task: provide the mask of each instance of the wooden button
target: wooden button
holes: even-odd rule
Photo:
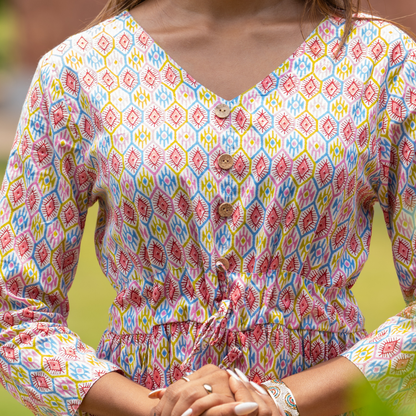
[[[217,117],[221,118],[222,119],[228,117],[231,111],[228,105],[221,103],[216,106],[214,111]]]
[[[228,154],[224,154],[220,156],[218,160],[218,164],[222,169],[229,170],[233,165],[233,159],[231,155]]]
[[[231,217],[233,212],[233,208],[232,204],[228,203],[224,203],[219,206],[219,210],[218,211],[221,217]]]
[[[217,259],[217,260],[216,264],[223,268],[224,270],[228,270],[230,266],[228,259],[224,258],[220,257],[222,258]]]

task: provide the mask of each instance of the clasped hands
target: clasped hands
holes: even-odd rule
[[[240,378],[230,370],[223,370],[213,365],[206,365],[189,376],[188,381],[181,379],[174,383],[166,389],[162,389],[151,393],[149,397],[159,399],[158,403],[151,411],[150,416],[229,416],[238,415],[261,416],[284,416],[283,411],[277,407],[273,400],[262,387],[249,382],[240,372]],[[204,383],[212,387],[212,394],[204,388]]]

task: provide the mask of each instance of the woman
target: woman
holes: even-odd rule
[[[41,59],[25,103],[2,189],[0,241],[1,262],[0,364],[2,384],[36,414],[155,415],[225,414],[276,415],[289,404],[260,393],[251,383],[237,381],[233,369],[256,384],[281,378],[293,400],[292,415],[336,415],[363,407],[373,392],[390,407],[403,412],[414,407],[415,307],[415,183],[416,63],[415,44],[405,33],[389,23],[364,18],[352,19],[353,3],[346,0],[338,7],[328,0],[310,2],[318,14],[306,12],[302,28],[310,35],[304,40],[299,26],[305,3],[299,0],[199,0],[161,0],[131,1],[111,0],[93,27],[68,39]],[[112,306],[109,324],[96,353],[65,326],[68,313],[67,293],[74,277],[87,208],[97,201],[100,207],[96,232],[97,258],[117,294]],[[382,205],[392,244],[399,280],[408,307],[368,336],[351,289],[368,255],[374,202]],[[349,398],[352,386],[360,387],[361,397]],[[262,385],[273,393],[273,384]]]

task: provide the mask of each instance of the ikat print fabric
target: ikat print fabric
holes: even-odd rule
[[[416,203],[416,48],[409,37],[386,21],[357,21],[346,45],[338,51],[345,24],[341,19],[325,18],[292,56],[259,83],[229,102],[200,84],[160,48],[127,11],[63,42],[41,59],[23,109],[1,191],[0,214],[1,277],[0,282],[0,380],[4,387],[35,414],[54,415],[80,414],[77,408],[96,379],[111,371],[118,371],[151,390],[168,385],[185,374],[209,363],[242,370],[255,382],[285,377],[342,354],[358,366],[383,401],[400,411],[414,407],[416,383],[415,366],[416,342],[415,319],[416,257],[415,207]],[[69,307],[67,295],[74,278],[87,211],[92,204],[99,203],[95,242],[99,265],[116,292],[109,323],[96,352],[66,326]],[[368,256],[374,203],[381,203],[390,237],[397,273],[407,308],[368,336],[352,288]],[[226,171],[218,165],[220,155],[231,154],[234,166]],[[223,219],[217,211],[222,203],[232,204],[232,216]],[[217,117],[215,108],[225,103],[231,111],[226,118]],[[218,258],[228,259],[228,271],[219,266]]]

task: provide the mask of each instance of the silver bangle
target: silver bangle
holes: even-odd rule
[[[295,400],[291,390],[287,387],[285,383],[279,380],[274,379],[265,382],[261,384],[266,390],[277,405],[278,405],[282,408],[286,415],[295,416],[299,416],[299,411]]]

